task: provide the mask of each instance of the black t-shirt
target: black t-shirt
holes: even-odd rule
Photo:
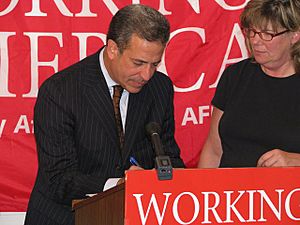
[[[250,59],[246,59],[236,64],[230,66],[224,71],[217,88],[212,104],[224,112],[219,124],[219,130],[223,151],[220,167],[255,167],[260,156],[266,152],[275,148],[290,152],[295,152],[300,153],[300,74],[295,74],[291,76],[283,78],[278,78],[272,77],[264,73],[259,65],[250,61]]]

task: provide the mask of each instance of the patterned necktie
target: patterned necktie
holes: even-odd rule
[[[123,89],[120,85],[116,85],[112,87],[114,88],[113,98],[113,102],[115,115],[115,119],[117,127],[117,130],[119,138],[120,145],[119,145],[121,150],[123,149],[124,143],[124,135],[122,123],[119,103],[122,95]]]

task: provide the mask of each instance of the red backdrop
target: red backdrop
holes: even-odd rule
[[[145,4],[157,9],[169,19],[171,26],[171,38],[159,69],[167,74],[174,81],[175,96],[174,100],[176,127],[176,138],[181,149],[183,159],[188,167],[196,167],[204,140],[207,135],[212,107],[210,102],[221,74],[226,66],[247,57],[246,48],[239,24],[239,14],[249,0],[131,0],[56,0],[52,1],[32,0],[0,0],[0,139],[0,212],[9,212],[25,211],[29,195],[34,182],[37,168],[37,158],[33,132],[33,109],[38,89],[41,83],[55,72],[62,69],[99,49],[104,43],[109,22],[112,16],[120,8],[126,5],[136,3]]]

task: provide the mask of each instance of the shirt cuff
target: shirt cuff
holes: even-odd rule
[[[111,188],[116,186],[118,181],[122,178],[109,178],[106,182],[104,186],[103,191],[105,191]]]

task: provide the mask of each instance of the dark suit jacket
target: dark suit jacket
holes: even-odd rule
[[[107,178],[120,177],[124,176],[124,171],[130,167],[129,156],[134,156],[145,169],[153,169],[155,154],[145,134],[145,125],[151,121],[155,121],[162,125],[162,141],[166,154],[170,156],[173,167],[185,167],[180,157],[180,151],[174,139],[173,94],[172,84],[169,78],[158,71],[138,94],[129,94],[128,109],[126,123],[124,148],[121,153],[118,147],[118,141],[112,101],[109,90],[99,65],[99,51],[92,55],[47,79],[40,88],[34,111],[34,122],[39,164],[37,179],[29,201],[25,224],[30,225],[74,224],[74,217],[71,211],[71,200],[84,198],[87,193],[94,193],[102,191]]]

